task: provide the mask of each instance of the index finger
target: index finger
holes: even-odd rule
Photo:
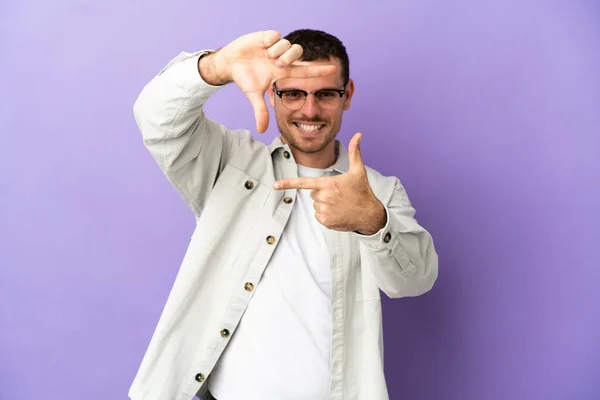
[[[274,183],[274,188],[278,190],[291,189],[314,189],[319,190],[323,188],[323,178],[308,177],[308,178],[302,177],[304,178],[291,178],[279,180]]]

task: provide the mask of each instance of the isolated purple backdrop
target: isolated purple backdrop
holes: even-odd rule
[[[597,1],[465,0],[364,2],[320,1],[293,3],[262,1],[197,2],[191,1],[4,1],[0,5],[0,113],[1,127],[0,222],[0,400],[125,399],[169,291],[193,229],[194,219],[145,150],[132,115],[132,104],[144,84],[179,52],[219,46],[244,33],[266,29],[322,28],[340,36],[349,49],[357,91],[351,110],[346,114],[340,138],[346,143],[354,132],[364,132],[363,153],[367,164],[402,179],[416,208],[418,220],[432,232],[440,257],[440,277],[433,291],[420,298],[384,301],[385,361],[391,400],[600,400],[599,186],[600,176],[600,9]],[[209,115],[233,128],[254,126],[251,107],[234,86],[217,93],[207,107]],[[277,132],[273,122],[268,134],[256,138],[269,142]]]

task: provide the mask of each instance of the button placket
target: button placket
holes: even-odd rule
[[[291,204],[294,203],[295,190],[288,193],[279,194],[276,198],[277,193],[270,194],[272,200],[279,201],[273,220],[268,222],[261,230],[265,229],[262,234],[267,233],[264,237],[266,242],[263,243],[257,254],[258,262],[256,262],[254,267],[249,270],[247,275],[237,282],[239,292],[243,287],[244,293],[238,292],[244,300],[246,304],[254,294],[253,292],[259,283],[259,277],[263,267],[276,246],[278,238],[281,235],[287,219],[292,209]],[[233,338],[233,333],[223,327],[223,325],[235,327],[235,321],[240,319],[242,312],[240,306],[238,310],[233,310],[227,315],[227,319],[221,322],[222,328],[219,332],[219,337],[214,336],[209,347],[214,351],[207,352],[206,359],[198,370],[214,364],[224,346],[228,345],[229,339]],[[239,180],[238,184],[244,186],[245,190],[251,191],[255,188],[259,190],[263,189],[259,180],[252,180],[248,178]],[[295,168],[295,163],[291,162],[283,162],[284,168],[288,173],[281,176],[292,176]],[[208,373],[204,374],[197,373],[194,377],[194,382],[208,382]],[[253,194],[244,192],[247,197]],[[289,199],[283,200],[283,197],[289,197]],[[281,205],[282,202],[289,205]],[[290,203],[285,203],[290,200]]]
[[[341,321],[343,320],[343,316],[341,311],[336,309],[334,314],[337,321]]]

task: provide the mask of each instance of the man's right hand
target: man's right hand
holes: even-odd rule
[[[201,58],[199,62],[199,71],[202,77],[207,83],[215,85],[222,85],[233,81],[246,95],[254,110],[257,131],[262,134],[267,130],[269,122],[269,114],[264,97],[265,93],[274,82],[280,79],[289,77],[302,78],[318,77],[334,73],[336,69],[335,65],[321,66],[306,66],[292,65],[301,57],[303,50],[299,44],[291,45],[289,41],[281,38],[280,32],[274,31],[264,31],[245,35],[238,38],[216,52]]]

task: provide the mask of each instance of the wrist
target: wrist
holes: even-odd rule
[[[387,214],[385,208],[382,203],[378,200],[376,200],[373,205],[374,206],[368,208],[369,212],[365,213],[366,218],[365,219],[364,226],[356,231],[366,236],[370,236],[375,234],[385,227],[387,220]]]
[[[219,51],[204,54],[199,58],[198,65],[198,70],[201,77],[208,84],[215,86],[219,86],[227,84],[232,81],[226,65],[223,61]]]

